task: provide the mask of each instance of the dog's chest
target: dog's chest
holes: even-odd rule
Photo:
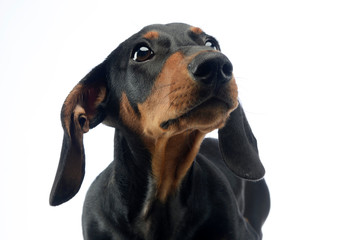
[[[178,234],[176,230],[181,228],[185,219],[187,212],[187,207],[183,204],[179,194],[178,193],[168,198],[167,202],[162,202],[156,198],[156,186],[152,178],[150,176],[149,181],[148,188],[141,212],[137,219],[135,223],[136,227],[144,239],[174,239]]]

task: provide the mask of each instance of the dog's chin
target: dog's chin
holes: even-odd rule
[[[160,126],[164,131],[181,132],[191,130],[198,130],[207,133],[219,128],[223,127],[229,115],[237,106],[215,98],[211,98],[181,115],[176,117],[177,118],[170,119],[161,123]]]

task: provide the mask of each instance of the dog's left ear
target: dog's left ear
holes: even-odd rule
[[[254,181],[262,179],[265,173],[265,170],[259,158],[256,139],[252,132],[241,105],[239,104],[238,108],[232,112],[225,126],[218,131],[220,149],[224,160],[230,169],[238,176],[245,179]]]
[[[104,63],[96,67],[88,74],[75,86],[66,99],[62,107],[61,114],[61,118],[64,135],[59,163],[57,171],[50,195],[50,205],[54,206],[62,204],[72,198],[79,190],[83,180],[85,171],[85,159],[83,141],[83,134],[89,131],[89,129],[94,127],[103,121],[105,117],[104,104],[107,93],[107,84]]]

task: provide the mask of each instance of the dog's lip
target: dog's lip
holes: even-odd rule
[[[169,128],[169,126],[170,126],[177,123],[180,119],[182,119],[186,118],[198,110],[203,108],[207,107],[212,104],[217,104],[224,105],[228,108],[230,109],[232,108],[231,106],[232,104],[223,99],[213,96],[214,97],[210,97],[202,101],[186,111],[186,112],[175,118],[164,121],[160,124],[160,127],[165,130]]]

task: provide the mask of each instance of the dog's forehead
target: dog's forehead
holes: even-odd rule
[[[154,30],[170,34],[174,35],[175,34],[180,34],[185,33],[196,27],[187,24],[181,23],[171,23],[169,24],[157,24],[149,25],[145,27],[140,31],[143,32],[150,31]]]
[[[155,24],[144,27],[137,35],[139,37],[145,38],[152,37],[150,38],[156,37],[156,38],[160,36],[168,37],[175,40],[179,40],[180,42],[187,41],[188,41],[193,38],[202,37],[206,35],[199,27],[197,27],[182,23],[171,23],[169,24]],[[155,33],[153,34],[148,34],[150,33]]]

